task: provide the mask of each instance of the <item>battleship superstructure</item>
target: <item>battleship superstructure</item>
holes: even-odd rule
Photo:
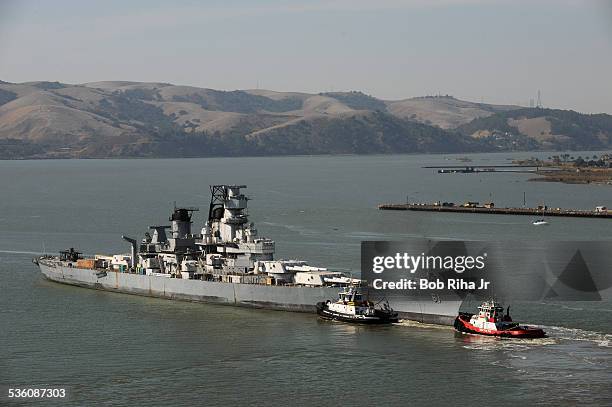
[[[52,281],[91,288],[157,297],[263,308],[308,312],[315,312],[317,303],[337,296],[339,288],[362,282],[345,273],[312,266],[301,260],[274,260],[275,244],[273,240],[260,236],[246,214],[248,198],[241,192],[245,185],[212,185],[207,220],[199,233],[192,232],[192,214],[200,209],[193,207],[175,207],[169,219],[170,225],[151,225],[141,241],[123,236],[132,248],[129,254],[97,255],[92,258],[84,258],[73,249],[61,252],[59,256],[43,256],[34,260],[46,277]],[[406,300],[391,305],[402,317],[427,322],[451,324],[460,306],[460,301],[441,301],[426,297]]]

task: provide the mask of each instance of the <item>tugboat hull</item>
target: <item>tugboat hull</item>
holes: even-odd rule
[[[328,309],[325,302],[319,302],[316,306],[317,313],[322,319],[332,320],[350,323],[367,324],[388,324],[398,322],[398,317],[396,313],[388,313],[377,309],[374,315],[352,315],[335,312]]]
[[[489,336],[493,336],[511,338],[542,338],[546,336],[545,332],[542,329],[533,327],[517,325],[508,329],[498,330],[482,329],[475,326],[469,322],[472,314],[462,313],[455,319],[454,326],[457,331],[467,333]]]

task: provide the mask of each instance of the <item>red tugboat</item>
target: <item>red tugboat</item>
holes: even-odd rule
[[[464,313],[460,313],[455,320],[454,326],[457,331],[474,334],[493,336],[517,338],[541,338],[546,336],[545,332],[539,328],[528,326],[522,326],[512,320],[509,314],[509,307],[505,314],[502,306],[492,300],[487,302],[483,302],[478,308],[479,314]]]

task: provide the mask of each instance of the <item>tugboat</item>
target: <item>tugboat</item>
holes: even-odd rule
[[[359,288],[355,286],[349,286],[339,292],[339,299],[333,303],[330,299],[316,304],[317,312],[322,319],[335,320],[345,322],[365,324],[385,324],[398,322],[398,314],[391,309],[387,302],[383,303],[382,308],[376,308],[374,303],[365,299],[363,294]]]
[[[504,308],[494,301],[483,302],[478,308],[478,314],[464,313],[459,313],[454,322],[454,326],[457,331],[466,333],[493,336],[516,338],[541,338],[546,336],[545,332],[539,328],[528,326],[522,326],[512,320],[509,313],[509,306],[506,313],[504,313]]]

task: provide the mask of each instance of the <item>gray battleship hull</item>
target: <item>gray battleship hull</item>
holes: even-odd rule
[[[268,309],[301,312],[316,312],[316,303],[338,297],[338,287],[273,286],[253,284],[231,283],[181,279],[108,271],[102,276],[98,276],[96,270],[65,266],[40,259],[38,265],[43,275],[49,280],[60,283],[93,289],[169,299]],[[432,300],[414,298],[414,301],[406,299],[399,301],[390,301],[390,305],[402,318],[427,323],[452,325],[462,301],[452,301],[436,302]]]

